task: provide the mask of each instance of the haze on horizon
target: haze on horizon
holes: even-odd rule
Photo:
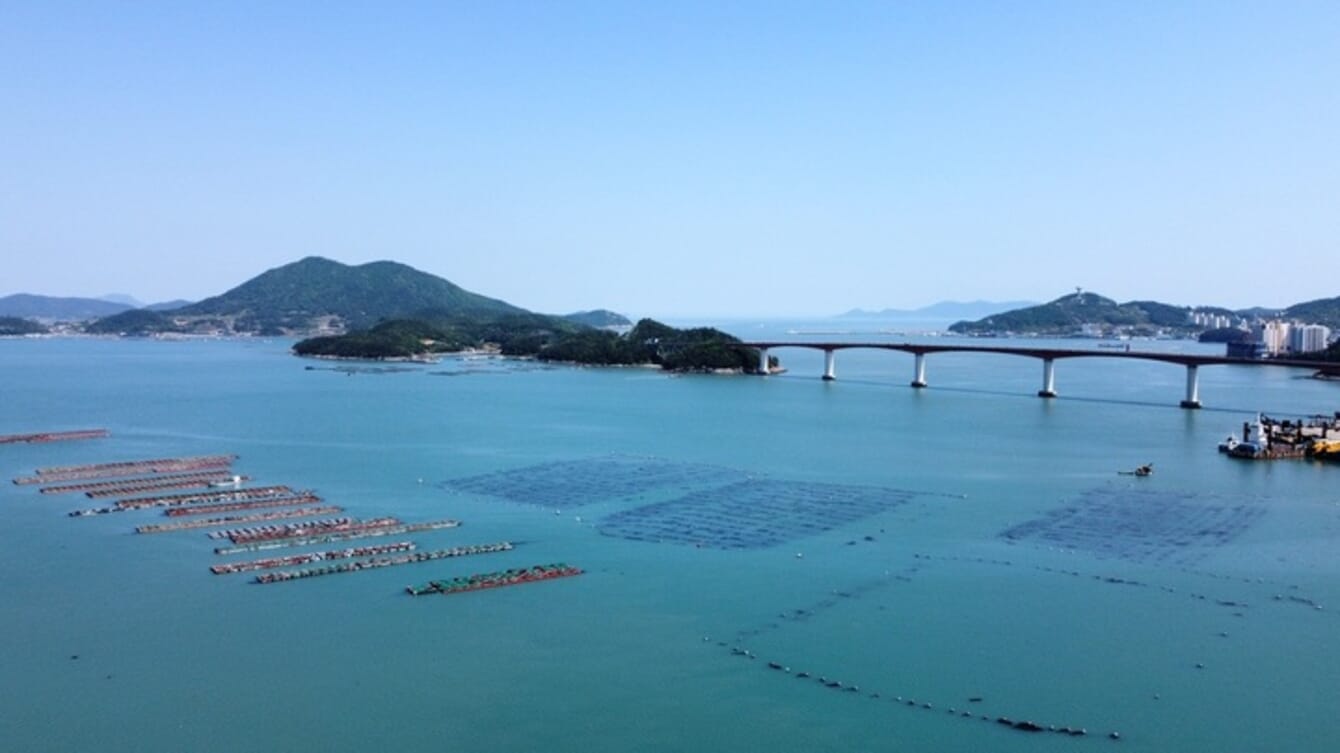
[[[146,302],[215,295],[271,268],[314,254],[349,263],[393,259],[532,310],[559,312],[601,307],[642,315],[831,315],[852,309],[915,308],[943,300],[1051,300],[1079,286],[1113,298],[1235,306],[1278,306],[1340,294],[1333,273],[1340,230],[1340,4],[1328,2],[1046,3],[667,3],[50,3],[0,5],[0,244],[6,259],[0,292],[91,297],[124,292]]]

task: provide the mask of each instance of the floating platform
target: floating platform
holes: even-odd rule
[[[94,481],[43,487],[38,491],[43,494],[59,494],[77,492],[83,492],[91,498],[128,495],[144,491],[155,491],[163,489],[182,488],[193,486],[206,487],[214,483],[227,482],[231,483],[235,476],[219,471],[210,471],[163,475],[151,477],[110,481]]]
[[[519,568],[430,582],[423,586],[411,586],[406,589],[411,596],[418,596],[432,594],[451,594],[516,585],[579,575],[583,573],[581,569],[561,563]]]
[[[342,512],[343,508],[336,506],[321,506],[287,510],[281,510],[243,515],[204,519],[174,521],[169,523],[145,525],[136,528],[136,532],[143,534],[162,533],[222,526],[239,523],[253,522],[338,513]],[[210,532],[210,538],[221,538],[214,532]]]
[[[97,515],[141,509],[153,506],[164,506],[169,508],[163,514],[172,517],[280,506],[292,506],[294,500],[320,502],[320,498],[308,492],[295,492],[287,487],[266,487],[266,493],[251,494],[260,490],[244,490],[240,492],[211,493],[224,495],[212,498],[222,500],[239,500],[234,502],[221,502],[210,505],[189,505],[184,502],[198,495],[179,495],[183,499],[147,497],[121,501],[110,507],[93,508],[71,511],[68,516],[73,517]],[[276,501],[283,504],[270,504]]]
[[[419,552],[347,562],[309,569],[260,574],[255,579],[255,583],[266,584],[333,574],[344,573],[442,559],[509,551],[515,547],[513,543],[507,541],[490,544],[464,546],[426,552]]]
[[[221,538],[227,538],[234,544],[245,544],[302,537],[354,530],[360,530],[403,525],[402,521],[393,517],[378,518],[365,521],[360,521],[354,518],[344,517],[316,521],[258,527],[222,532]]]
[[[293,496],[203,505],[176,507],[170,507],[164,511],[165,516],[176,517],[209,514],[214,514],[246,510],[307,505],[323,501],[321,497],[309,492],[302,492]]]
[[[36,469],[36,476],[15,478],[14,483],[20,485],[30,485],[63,481],[148,475],[175,472],[227,468],[237,459],[237,455],[215,455],[190,457],[127,461],[96,464],[42,468]]]
[[[0,435],[0,444],[31,443],[43,443],[61,441],[84,440],[104,438],[111,434],[107,429],[91,429],[89,430],[79,430],[22,434]]]
[[[149,507],[167,507],[212,502],[218,503],[282,497],[295,494],[294,490],[285,485],[273,485],[262,487],[212,491],[130,498],[117,501],[116,506],[123,509],[137,509]]]
[[[214,565],[209,569],[216,575],[227,574],[308,564],[315,562],[373,556],[412,551],[417,547],[414,543],[406,541],[391,544],[364,546],[323,552],[315,552],[254,560],[250,561]]]
[[[460,521],[447,519],[439,521],[405,524],[365,529],[354,529],[339,532],[285,539],[273,540],[216,548],[215,553],[219,555],[226,555],[282,548],[351,540],[363,538],[457,527],[461,525]]]

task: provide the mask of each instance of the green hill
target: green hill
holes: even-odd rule
[[[7,316],[0,316],[0,336],[13,336],[33,334],[40,334],[48,332],[47,328],[39,323],[24,318]]]
[[[84,331],[91,334],[98,334],[132,336],[144,336],[153,334],[179,332],[184,331],[172,319],[161,313],[144,309],[134,309],[100,319],[85,326]]]
[[[1284,311],[1283,317],[1310,323],[1320,324],[1336,329],[1340,329],[1340,296],[1335,298],[1319,299],[1293,305]]]
[[[521,308],[465,290],[446,280],[399,263],[382,261],[353,266],[318,257],[310,257],[266,272],[218,296],[168,312],[172,317],[193,316],[227,317],[236,332],[264,333],[303,332],[319,328],[354,329],[367,328],[382,320],[407,317],[423,310],[447,311],[454,315],[487,316],[527,313]]]
[[[959,321],[949,327],[951,332],[974,335],[1027,334],[1066,336],[1096,330],[1129,334],[1154,334],[1161,330],[1183,332],[1195,330],[1188,320],[1190,309],[1151,301],[1136,301],[1120,304],[1108,298],[1089,292],[1082,292],[1064,296],[1048,303],[993,315],[976,321]]]
[[[131,309],[129,305],[97,299],[68,297],[56,297],[21,293],[0,297],[0,316],[61,321],[83,321],[111,315]]]
[[[605,309],[588,310],[564,315],[563,318],[586,326],[599,328],[631,326],[632,322],[622,315]]]

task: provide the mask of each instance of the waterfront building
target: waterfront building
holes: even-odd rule
[[[1286,351],[1289,345],[1289,339],[1290,323],[1282,320],[1271,320],[1269,321],[1259,321],[1252,327],[1253,341],[1262,345],[1262,349],[1267,356],[1276,356]]]
[[[1329,328],[1323,325],[1309,324],[1301,325],[1296,323],[1289,331],[1289,347],[1292,352],[1301,354],[1315,352],[1326,349],[1331,333]]]

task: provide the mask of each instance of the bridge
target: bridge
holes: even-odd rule
[[[1189,409],[1201,408],[1198,371],[1200,366],[1216,365],[1299,368],[1340,374],[1340,364],[1296,359],[1255,359],[1153,351],[1109,350],[1054,349],[989,345],[888,343],[755,341],[742,344],[760,350],[760,373],[767,375],[769,350],[781,348],[806,348],[823,351],[825,356],[822,380],[829,381],[836,379],[836,351],[850,349],[877,349],[899,351],[913,354],[915,358],[912,388],[923,388],[928,385],[926,374],[926,355],[936,353],[991,353],[1035,358],[1042,361],[1043,373],[1041,389],[1037,393],[1039,397],[1052,398],[1057,396],[1055,385],[1055,361],[1067,358],[1109,358],[1149,360],[1181,365],[1186,368],[1186,393],[1179,406]]]

